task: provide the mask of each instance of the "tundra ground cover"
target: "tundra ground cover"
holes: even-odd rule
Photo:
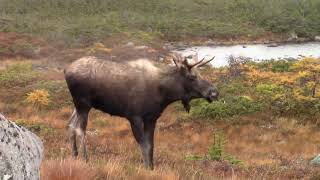
[[[0,31],[9,32],[25,33],[45,37],[51,40],[62,41],[69,45],[78,45],[80,41],[82,45],[96,40],[117,34],[125,35],[141,41],[150,42],[155,38],[159,38],[167,40],[181,40],[185,38],[196,37],[212,38],[215,37],[222,37],[230,39],[241,36],[246,38],[259,37],[265,35],[270,37],[270,32],[276,34],[280,37],[288,37],[292,34],[296,34],[300,37],[313,37],[320,34],[320,26],[318,22],[320,15],[320,2],[317,0],[284,0],[280,1],[272,0],[232,0],[228,1],[220,0],[186,0],[182,1],[174,0],[165,0],[161,1],[153,0],[141,0],[137,1],[123,0],[100,0],[96,1],[76,0],[34,0],[30,1],[16,0],[0,0]],[[26,46],[21,47],[28,51],[32,51],[32,47]]]
[[[1,74],[10,74],[13,70],[26,77],[22,87],[20,81],[13,81],[9,86],[0,86],[0,109],[5,115],[14,120],[20,125],[25,126],[40,136],[45,146],[45,156],[41,172],[43,179],[57,179],[62,178],[77,179],[81,178],[110,179],[208,179],[216,178],[221,179],[235,178],[240,179],[254,179],[263,177],[268,179],[319,178],[319,168],[309,164],[310,159],[318,153],[319,149],[317,145],[320,141],[317,103],[318,95],[317,76],[319,59],[311,59],[307,58],[300,61],[272,61],[260,63],[247,62],[238,66],[240,73],[236,76],[227,68],[214,69],[208,68],[201,70],[203,75],[219,86],[222,99],[212,104],[197,100],[192,103],[191,114],[185,113],[180,103],[176,103],[168,108],[159,120],[156,132],[155,160],[156,170],[151,172],[143,170],[139,149],[132,136],[129,123],[122,118],[110,116],[98,111],[94,111],[90,114],[88,130],[88,145],[90,161],[87,165],[81,160],[71,160],[66,125],[72,110],[72,102],[63,78],[62,71],[55,71],[52,67],[40,68],[48,65],[44,60],[6,59],[1,65]],[[45,91],[50,101],[44,104],[40,108],[27,101],[29,95],[39,90]],[[214,137],[217,133],[221,134],[223,147],[219,144],[214,145]],[[207,158],[197,158],[197,155]],[[6,77],[2,81],[7,82]]]

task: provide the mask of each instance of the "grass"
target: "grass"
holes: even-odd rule
[[[21,76],[30,76],[26,73],[41,73],[28,82],[26,87],[20,87],[18,80],[11,84],[13,91],[4,86],[0,86],[0,108],[10,119],[14,120],[20,125],[27,127],[41,138],[44,144],[44,158],[41,169],[41,178],[50,180],[58,179],[174,179],[255,179],[263,177],[268,179],[317,178],[318,167],[312,167],[308,161],[318,154],[320,137],[317,125],[311,121],[303,121],[297,116],[291,117],[287,116],[281,117],[274,115],[265,109],[256,109],[256,104],[260,103],[258,95],[268,95],[272,92],[278,92],[278,87],[268,84],[264,85],[264,80],[259,82],[257,88],[250,88],[251,84],[244,84],[244,79],[236,77],[231,80],[218,82],[225,103],[221,100],[218,105],[207,104],[203,101],[193,102],[192,111],[199,111],[199,116],[189,117],[177,103],[167,108],[158,122],[155,137],[155,170],[151,172],[144,169],[139,148],[132,135],[129,123],[122,118],[109,116],[99,111],[91,111],[87,131],[87,144],[89,155],[89,163],[85,163],[80,159],[74,160],[69,157],[71,151],[66,128],[67,123],[73,108],[61,71],[52,71],[50,67],[39,70],[31,68],[44,66],[47,62],[29,61],[27,66],[19,66],[19,71]],[[50,96],[49,108],[41,109],[35,108],[24,101],[29,93],[36,89],[43,89],[49,92]],[[218,111],[214,107],[218,107],[223,104],[228,104],[227,110],[233,112],[233,116],[222,116],[218,122],[216,116],[204,116],[201,111],[208,105],[207,112],[213,114]],[[22,62],[13,60],[8,60],[0,63],[1,72],[6,72]],[[229,71],[211,70],[206,69],[206,74],[215,77],[226,76]],[[220,131],[229,142],[225,144],[223,138],[216,138],[216,143],[212,143],[212,134]],[[260,67],[266,71],[273,70],[269,65]],[[278,68],[275,73],[289,73]],[[235,95],[234,99],[227,100],[230,95]],[[248,94],[252,95],[251,99],[246,99]],[[28,67],[25,72],[22,67]],[[181,117],[188,117],[181,121]],[[288,70],[286,66],[280,66]]]
[[[85,43],[89,41],[93,42],[104,37],[112,36],[116,34],[125,34],[139,39],[142,41],[151,41],[155,37],[162,38],[168,40],[180,40],[186,37],[214,37],[261,36],[267,32],[271,32],[288,35],[294,33],[304,37],[311,37],[319,34],[320,25],[317,20],[320,16],[320,2],[316,0],[301,1],[295,0],[272,1],[266,0],[232,0],[228,1],[218,0],[186,0],[182,1],[174,0],[166,0],[162,1],[152,0],[140,0],[136,1],[124,0],[119,1],[115,0],[99,0],[95,1],[77,0],[36,0],[32,1],[14,0],[1,0],[0,15],[0,31],[34,34],[46,37],[51,40],[62,40],[71,44]]]
[[[24,61],[26,62],[21,62],[11,65],[5,70],[0,70],[0,85],[8,88],[17,87],[23,87],[27,85],[33,80],[35,80],[38,75],[32,68],[32,64],[30,62]]]
[[[232,155],[226,153],[225,150],[225,146],[227,143],[227,141],[223,133],[219,132],[218,133],[214,133],[213,140],[213,142],[208,149],[208,150],[207,154],[203,156],[199,155],[195,155],[191,154],[186,155],[185,158],[187,160],[202,160],[217,161],[222,162],[224,161],[229,163],[229,165],[239,166],[242,165],[242,161],[236,158]]]
[[[79,160],[67,159],[61,159],[59,160],[48,160],[44,162],[43,163],[41,170],[41,179],[48,180],[68,179],[69,180],[77,180],[94,179],[96,175],[96,171],[89,165],[84,162]]]

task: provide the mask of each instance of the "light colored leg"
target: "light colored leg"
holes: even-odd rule
[[[78,155],[78,153],[76,139],[76,131],[77,115],[75,108],[70,118],[68,127],[69,133],[69,137],[71,145],[72,151],[72,155],[75,159]]]

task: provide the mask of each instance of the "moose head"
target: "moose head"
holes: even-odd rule
[[[216,87],[208,81],[202,78],[200,74],[197,69],[207,64],[212,61],[215,57],[205,61],[205,57],[199,61],[192,64],[188,62],[189,57],[190,58],[196,58],[193,60],[197,60],[197,56],[192,56],[182,57],[182,56],[175,53],[171,55],[174,63],[176,67],[178,70],[179,81],[180,81],[184,90],[184,94],[182,98],[182,103],[187,112],[189,112],[190,108],[189,102],[193,99],[198,98],[203,98],[207,100],[209,102],[211,102],[218,99],[219,93]]]

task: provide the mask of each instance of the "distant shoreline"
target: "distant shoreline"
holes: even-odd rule
[[[181,48],[193,46],[210,46],[208,47],[217,46],[225,46],[244,45],[256,45],[261,44],[270,45],[270,47],[275,47],[288,44],[295,44],[310,43],[314,42],[315,43],[320,42],[320,41],[312,39],[313,38],[299,38],[295,40],[290,40],[290,41],[283,39],[276,40],[272,39],[268,40],[269,39],[259,40],[223,40],[217,39],[219,40],[213,40],[209,37],[208,40],[194,41],[177,41],[169,42],[171,45],[177,48]]]

